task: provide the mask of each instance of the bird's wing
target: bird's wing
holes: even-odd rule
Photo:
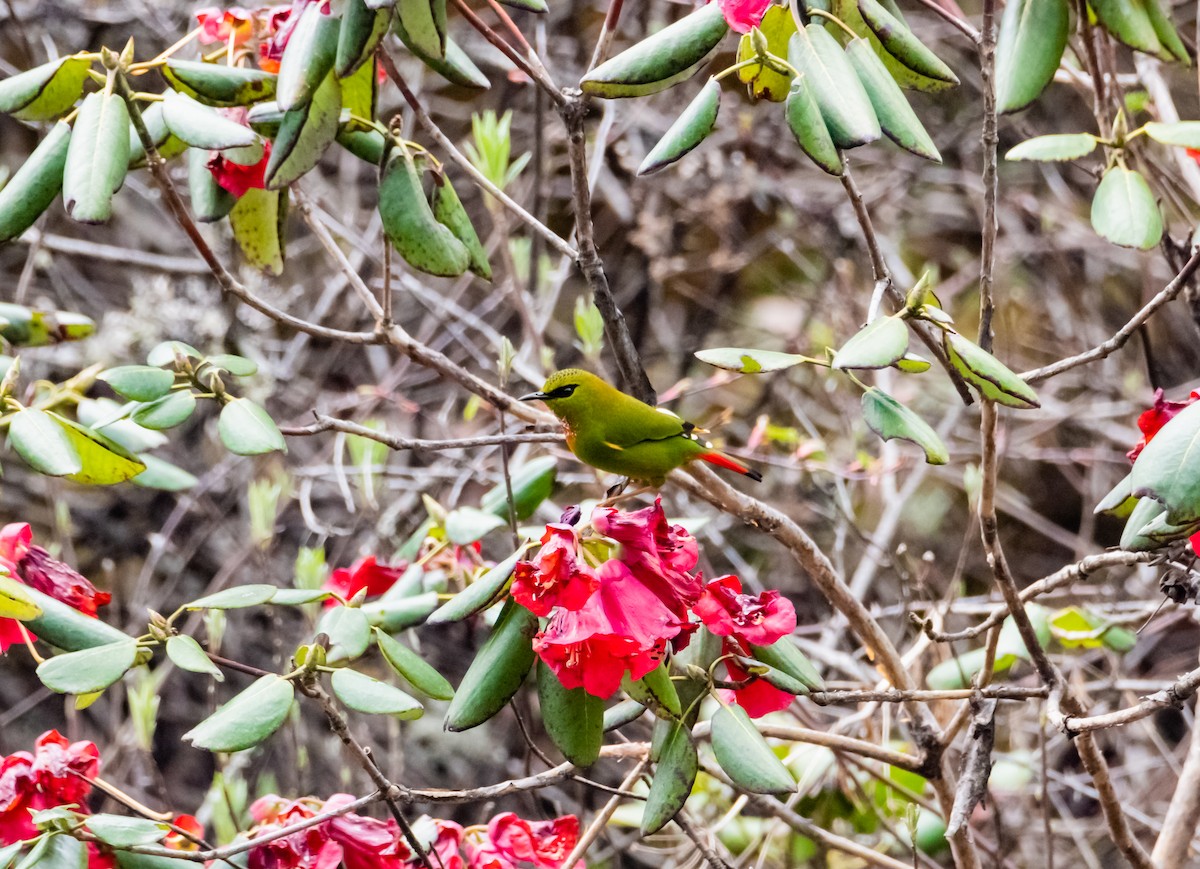
[[[647,441],[657,441],[683,435],[695,427],[671,412],[660,408],[653,408],[635,400],[637,407],[631,406],[623,413],[614,415],[615,419],[606,429],[605,444],[614,449],[623,450]]]

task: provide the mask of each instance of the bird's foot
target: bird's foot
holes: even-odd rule
[[[647,492],[655,491],[656,487],[652,486],[641,486],[631,491],[625,492],[624,489],[628,486],[631,481],[626,479],[620,483],[611,487],[606,494],[606,498],[596,506],[603,507],[614,506],[619,503],[633,499]]]

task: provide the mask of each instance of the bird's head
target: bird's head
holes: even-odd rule
[[[540,391],[521,396],[520,401],[542,400],[559,418],[569,419],[582,409],[586,408],[607,385],[599,377],[581,369],[564,369],[551,374]]]

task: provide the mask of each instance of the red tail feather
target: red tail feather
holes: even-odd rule
[[[699,458],[713,465],[742,474],[756,481],[762,481],[762,476],[758,471],[720,452],[712,451],[700,454]]]

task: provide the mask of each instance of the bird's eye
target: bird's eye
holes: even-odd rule
[[[563,397],[568,397],[573,394],[577,387],[576,385],[567,385],[562,388]]]
[[[577,388],[578,384],[566,384],[568,385],[561,386],[553,390],[549,393],[548,397],[554,399],[560,399],[570,397]]]

